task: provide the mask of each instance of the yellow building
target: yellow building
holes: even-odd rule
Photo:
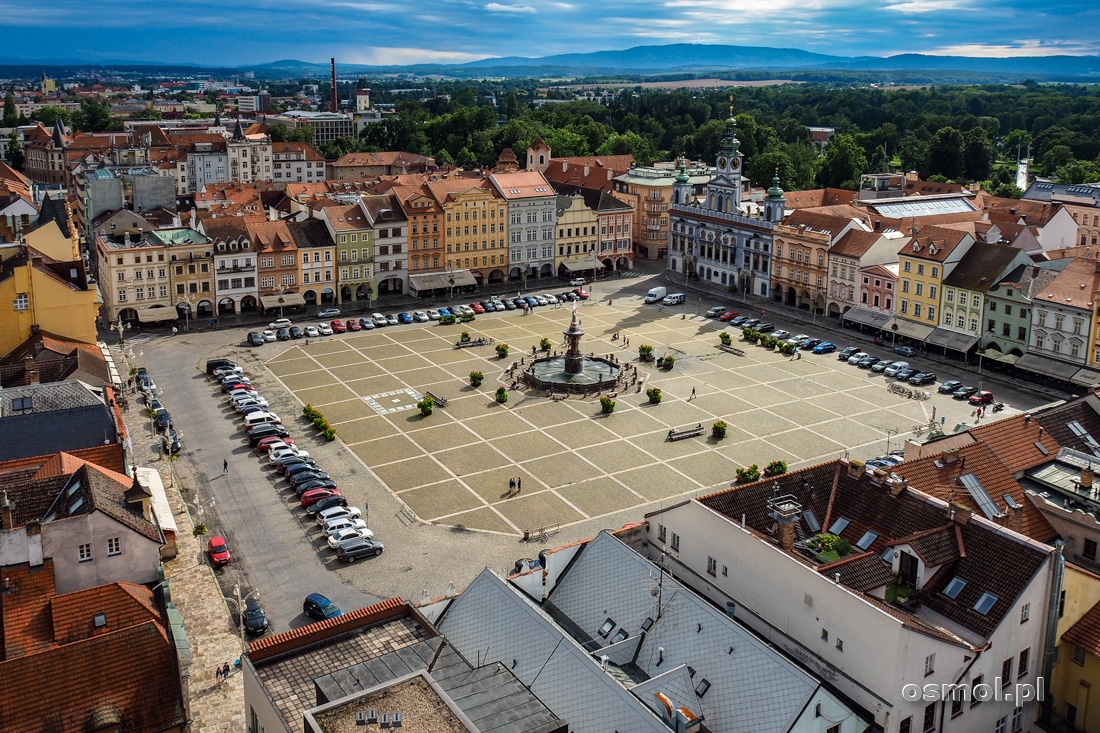
[[[469,270],[474,277],[482,282],[499,283],[505,280],[509,267],[507,201],[497,193],[487,180],[455,179],[428,182],[425,187],[443,210],[443,222],[446,269],[450,271]]]
[[[930,225],[923,227],[906,242],[899,251],[899,269],[896,317],[897,335],[923,342],[939,324],[943,281],[975,242],[974,237],[962,231]]]
[[[596,257],[599,240],[599,216],[596,210],[587,205],[584,194],[578,192],[570,196],[558,195],[558,204],[555,271],[562,274],[563,270],[583,275],[587,270],[590,278],[597,265]]]
[[[79,256],[76,240],[65,236],[54,221],[25,236],[24,243],[0,245],[0,309],[11,308],[11,313],[0,317],[0,355],[6,355],[36,333],[43,331],[65,338],[87,343],[96,343],[96,319],[99,305],[95,287],[89,287],[83,262]]]
[[[1100,731],[1100,576],[1078,566],[1066,563],[1062,594],[1059,604],[1057,634],[1058,641],[1056,658],[1047,694],[1052,698],[1053,723],[1068,722],[1073,730],[1093,732]],[[1092,700],[1091,687],[1097,687],[1098,700]]]

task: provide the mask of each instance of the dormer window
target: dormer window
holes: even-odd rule
[[[949,598],[955,599],[966,585],[967,581],[955,576],[948,584],[942,593]]]

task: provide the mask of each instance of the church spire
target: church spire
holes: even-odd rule
[[[733,98],[731,94],[730,98],[729,115],[726,121],[726,129],[725,134],[721,141],[722,152],[725,156],[729,157],[738,155],[740,143],[736,136],[736,123],[733,112]]]

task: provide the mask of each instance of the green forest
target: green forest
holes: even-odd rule
[[[405,95],[389,91],[397,84],[372,80],[372,103],[392,105],[397,113],[365,128],[359,139],[343,139],[317,146],[329,160],[351,151],[403,150],[433,156],[440,162],[463,166],[492,165],[502,149],[510,147],[520,154],[539,135],[557,156],[632,154],[640,165],[682,156],[708,162],[716,150],[732,107],[749,177],[758,183],[769,181],[777,169],[783,189],[798,190],[823,186],[855,188],[861,173],[913,169],[924,179],[982,183],[999,196],[1020,195],[1013,185],[1016,156],[1031,151],[1034,172],[1069,183],[1100,182],[1100,87],[1040,84],[931,86],[912,88],[791,84],[706,90],[653,90],[637,86],[618,89],[609,104],[569,99],[573,91],[552,87],[541,91],[536,80],[436,83],[427,101],[409,101]],[[40,110],[34,118],[50,126],[59,115],[78,129],[94,131],[115,126],[104,103],[86,100],[81,111],[71,115],[57,107]],[[310,140],[308,131],[291,130],[274,123],[269,129],[273,140]],[[823,150],[810,141],[809,126],[835,128],[833,140]],[[536,108],[530,100],[539,95],[559,101]],[[5,127],[13,123],[14,106],[4,105]]]

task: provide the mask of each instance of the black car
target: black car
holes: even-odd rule
[[[861,369],[870,369],[881,360],[877,357],[869,355],[857,362],[857,367]]]
[[[272,424],[266,424],[257,427],[248,433],[248,438],[251,444],[254,448],[264,438],[276,436],[281,437],[285,437],[289,436],[289,431],[280,425]]]
[[[859,351],[859,347],[849,346],[837,353],[837,357],[839,361],[847,361],[848,359]]]
[[[753,328],[754,330],[765,334],[769,334],[775,330],[775,324],[768,322],[763,322],[756,324]]]
[[[293,339],[301,339],[304,335],[303,331],[297,326],[292,326],[289,330],[290,337]]]
[[[170,455],[178,454],[182,448],[182,443],[180,434],[173,428],[169,428],[166,433],[162,436],[162,448],[164,452]]]
[[[910,367],[910,368],[901,369],[893,376],[899,381],[906,381],[919,372],[918,369]]]
[[[304,471],[298,471],[291,475],[287,475],[292,486],[296,487],[302,484],[317,481],[331,480],[332,477],[328,474],[316,467],[312,467],[312,470]]]
[[[160,408],[154,414],[155,420],[158,432],[163,433],[170,429],[172,424],[170,415],[167,410]]]
[[[245,631],[251,635],[259,636],[266,632],[269,627],[269,623],[265,613],[257,600],[253,598],[249,598],[245,602],[244,615],[243,620]]]
[[[921,372],[909,378],[909,384],[916,386],[922,386],[934,383],[936,380],[936,374],[929,372]]]
[[[811,349],[815,346],[822,342],[820,339],[814,338],[805,338],[798,342],[797,347],[803,349]]]
[[[206,363],[206,375],[212,375],[217,368],[224,367],[234,368],[237,366],[232,360],[222,358],[208,360]]]
[[[337,549],[337,557],[342,561],[350,563],[360,558],[378,556],[383,552],[384,546],[379,542],[371,538],[362,538],[358,540],[339,545]]]
[[[263,337],[259,332],[252,331],[248,333],[247,338],[248,343],[252,346],[257,347],[261,346],[265,343]]]
[[[505,310],[515,310],[516,307],[513,301],[507,299],[503,299],[505,300],[500,301],[504,306]]]
[[[282,466],[280,472],[293,482],[296,475],[303,472],[314,473],[322,473],[319,466],[312,462],[307,462],[303,460],[295,462],[291,464]]]
[[[964,385],[955,390],[952,394],[952,397],[957,400],[967,400],[972,395],[978,392],[978,388]]]
[[[289,330],[286,328],[280,328],[276,333],[277,340],[282,341],[286,341],[291,340],[291,336]]]
[[[337,506],[347,506],[347,498],[341,495],[332,495],[322,499],[309,506],[306,511],[310,516],[315,516],[321,511],[325,509]]]
[[[964,386],[961,381],[952,379],[953,380],[948,380],[942,383],[938,389],[938,392],[942,394],[951,394],[959,388]]]
[[[313,479],[300,484],[295,485],[295,492],[299,495],[313,489],[322,488],[334,489],[338,488],[335,481],[331,479]]]

